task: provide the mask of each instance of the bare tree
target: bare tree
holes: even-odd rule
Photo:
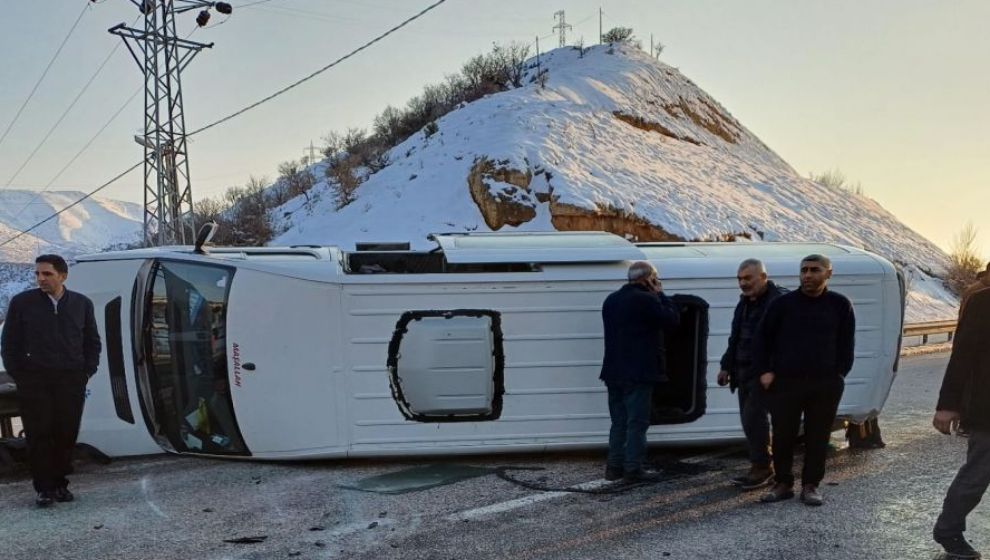
[[[957,295],[961,295],[969,285],[976,281],[976,274],[983,269],[983,264],[978,255],[978,248],[975,241],[979,230],[969,221],[959,233],[954,236],[949,257],[950,262],[945,281],[947,287]]]

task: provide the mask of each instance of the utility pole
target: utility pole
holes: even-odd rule
[[[559,29],[559,47],[563,47],[566,46],[566,31],[573,27],[565,22],[565,10],[559,10],[553,14],[556,21],[559,16],[559,23],[553,27],[555,31]]]
[[[603,26],[602,28],[603,11],[601,7],[599,9],[599,44],[603,44]]]
[[[317,150],[314,146],[312,139],[310,145],[303,148],[304,152],[304,157],[308,151],[308,158],[305,164],[311,164],[317,160],[315,154]]]
[[[539,35],[536,38],[536,46],[537,72],[537,77],[541,76],[541,63],[540,54],[539,39]]]
[[[110,33],[121,37],[145,77],[144,136],[135,136],[135,140],[144,147],[144,241],[146,246],[193,243],[195,235],[180,73],[200,51],[213,45],[182,39],[176,36],[175,15],[198,9],[197,23],[202,27],[209,21],[211,8],[222,14],[230,14],[233,8],[228,3],[203,0],[130,0],[144,16],[144,29],[131,28],[122,23],[109,29]]]

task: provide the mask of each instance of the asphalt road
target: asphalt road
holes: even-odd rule
[[[47,510],[34,509],[30,484],[24,476],[0,478],[0,557],[7,559],[323,559],[328,558],[383,559],[656,559],[933,559],[939,550],[929,536],[945,490],[964,456],[966,439],[936,434],[929,422],[947,354],[906,358],[880,421],[887,449],[871,451],[837,450],[829,461],[824,508],[809,508],[796,501],[779,504],[757,504],[758,493],[740,493],[725,482],[746,465],[739,448],[652,449],[655,461],[679,460],[683,476],[655,485],[635,487],[616,492],[601,483],[602,454],[516,455],[450,459],[446,465],[539,467],[539,471],[510,471],[509,475],[540,487],[579,486],[597,493],[541,492],[490,474],[431,489],[393,495],[340,488],[370,477],[439,461],[342,461],[295,464],[228,462],[158,456],[117,462],[106,466],[82,465],[73,480],[79,500]],[[970,517],[969,539],[990,551],[990,507],[983,505]],[[224,541],[247,537],[265,537],[261,542],[237,544]]]

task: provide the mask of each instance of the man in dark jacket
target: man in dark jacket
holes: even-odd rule
[[[979,558],[980,554],[963,538],[967,515],[975,508],[990,485],[990,343],[990,289],[984,289],[972,295],[960,320],[950,359],[943,380],[933,424],[940,433],[949,434],[960,421],[965,421],[970,432],[966,462],[960,469],[947,492],[941,513],[933,530],[934,540],[942,545],[950,558]]]
[[[794,447],[804,415],[805,455],[802,476],[801,501],[807,505],[822,506],[823,499],[818,487],[824,476],[829,437],[844,388],[844,378],[852,368],[854,357],[855,318],[852,304],[846,297],[827,289],[827,283],[832,274],[831,262],[826,256],[810,255],[802,260],[800,267],[800,290],[781,295],[769,307],[759,329],[755,346],[754,370],[760,373],[760,383],[766,392],[773,423],[773,458],[776,485],[760,499],[769,503],[792,498],[794,477],[792,472]]]
[[[628,283],[607,297],[602,308],[605,347],[601,378],[607,386],[611,425],[605,478],[609,480],[639,481],[657,477],[657,473],[643,468],[643,463],[646,453],[646,432],[649,426],[652,391],[655,384],[665,380],[664,348],[663,331],[679,325],[679,310],[674,302],[664,294],[655,268],[648,262],[640,261],[632,264],[627,272]]]
[[[71,473],[72,453],[79,430],[87,380],[98,370],[101,342],[96,323],[93,304],[86,296],[63,288],[69,269],[64,259],[56,255],[41,255],[36,260],[36,278],[39,288],[20,293],[11,300],[0,340],[4,367],[16,382],[20,412],[27,439],[29,460],[38,506],[47,507],[56,501],[65,502],[74,500],[66,476]]]
[[[732,390],[738,390],[738,395],[741,423],[747,439],[751,467],[748,474],[734,478],[732,482],[744,490],[753,490],[764,486],[772,480],[774,473],[771,462],[769,413],[757,375],[753,368],[753,352],[752,343],[759,324],[770,304],[786,291],[768,280],[765,264],[757,259],[747,259],[740,264],[736,275],[742,295],[735,309],[727,348],[721,360],[721,369],[717,378],[718,385],[729,384]]]

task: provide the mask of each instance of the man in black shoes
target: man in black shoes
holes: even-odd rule
[[[79,429],[88,379],[96,372],[102,347],[95,319],[93,303],[83,295],[64,288],[69,269],[64,259],[56,255],[42,255],[37,258],[35,272],[38,288],[20,293],[11,300],[0,340],[4,367],[16,382],[19,407],[28,445],[28,457],[38,506],[46,507],[58,502],[72,501],[75,497],[68,489],[67,475],[71,473],[72,455]]]
[[[760,373],[760,382],[765,391],[772,419],[774,477],[775,485],[760,500],[766,502],[775,502],[793,497],[793,463],[794,447],[804,415],[805,456],[802,477],[801,499],[806,505],[820,506],[824,501],[818,487],[824,477],[829,437],[844,387],[844,378],[853,366],[855,321],[852,303],[845,297],[826,288],[832,273],[831,261],[823,255],[810,255],[802,260],[800,267],[800,290],[782,295],[770,305],[760,326],[755,343],[754,370]]]
[[[605,299],[602,310],[605,350],[600,378],[607,386],[611,425],[605,478],[611,480],[622,479],[628,483],[658,478],[658,472],[643,468],[646,454],[646,432],[649,426],[652,393],[654,385],[664,380],[663,330],[676,327],[679,323],[679,310],[674,302],[664,294],[655,268],[648,262],[640,261],[632,264],[627,272],[628,283]]]
[[[769,414],[757,374],[753,369],[753,352],[752,343],[758,326],[770,303],[786,292],[769,280],[764,264],[759,259],[747,259],[740,264],[736,275],[742,294],[734,312],[728,346],[721,360],[721,369],[716,380],[721,387],[729,383],[731,390],[738,390],[738,397],[741,421],[749,449],[750,469],[747,474],[734,478],[732,482],[744,490],[753,490],[766,486],[773,478],[770,448],[770,429]]]
[[[968,559],[980,558],[980,554],[962,537],[966,527],[966,518],[979,502],[990,484],[990,343],[990,290],[984,289],[971,296],[961,317],[949,362],[943,380],[933,424],[940,433],[949,434],[963,419],[970,430],[966,460],[947,491],[942,510],[933,530],[934,540],[943,546],[949,558]]]

